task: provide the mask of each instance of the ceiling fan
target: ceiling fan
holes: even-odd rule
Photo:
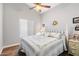
[[[40,4],[42,3],[34,3],[35,6],[29,9],[34,9],[34,7],[37,11],[41,12],[42,10],[42,8],[51,8],[51,6]]]

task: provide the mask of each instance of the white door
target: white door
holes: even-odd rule
[[[20,37],[23,38],[21,37],[26,37],[28,34],[28,30],[27,32],[28,28],[27,30],[28,26],[28,24],[26,19],[20,19],[20,23],[19,21],[20,27]]]
[[[34,21],[33,20],[29,20],[28,23],[28,28],[29,26],[28,31],[29,32],[28,35],[31,36],[29,35],[34,35],[34,29],[35,29],[34,25]]]

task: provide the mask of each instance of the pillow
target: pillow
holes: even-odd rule
[[[45,32],[44,34],[47,38],[48,37],[50,33],[49,32]]]
[[[36,33],[36,35],[41,35],[41,32],[37,32],[39,33]]]
[[[61,36],[61,34],[59,33],[50,33],[49,37],[50,36],[56,38],[58,38],[58,40]]]
[[[47,36],[52,37],[57,34],[53,32],[54,33],[48,33],[50,34]]]
[[[40,32],[36,33],[36,35],[44,36],[45,34],[45,32]]]
[[[54,37],[60,39],[61,38],[61,34],[60,33],[56,33],[58,34],[54,35]]]

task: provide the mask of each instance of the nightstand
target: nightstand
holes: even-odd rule
[[[79,41],[74,39],[71,39],[67,42],[69,43],[68,46],[68,54],[74,55],[75,56],[79,56]]]

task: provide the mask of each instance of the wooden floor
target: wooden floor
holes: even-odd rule
[[[2,54],[1,52],[1,56],[16,56],[17,50],[19,46],[17,46],[19,45],[15,46],[3,49]]]

